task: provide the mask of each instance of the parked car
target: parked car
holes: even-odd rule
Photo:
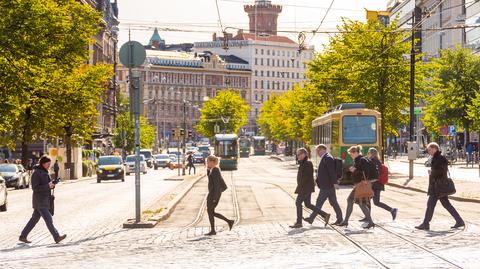
[[[187,153],[196,153],[199,149],[200,148],[196,147],[190,146],[192,147],[187,147],[186,150]]]
[[[131,173],[135,173],[135,159],[136,161],[135,155],[128,155],[126,158],[126,168],[125,166],[126,175],[130,175]],[[148,173],[147,172],[147,166],[144,155],[140,155],[140,172],[144,174]]]
[[[121,180],[123,183],[125,180],[125,170],[123,165],[122,156],[117,156],[110,155],[106,156],[100,156],[98,162],[98,167],[96,172],[97,176],[97,183],[101,183],[102,180]]]
[[[3,212],[7,210],[8,201],[7,200],[7,194],[8,196],[7,190],[6,183],[4,178],[0,176],[0,212]]]
[[[170,166],[170,161],[171,163],[170,156],[167,154],[157,154],[159,155],[155,155],[156,162],[155,166],[156,165],[155,169],[157,169],[159,167],[165,168]]]
[[[152,150],[148,149],[141,149],[140,152],[140,154],[145,156],[145,160],[148,168],[152,168],[154,165],[154,160]]]
[[[23,167],[16,164],[0,164],[0,175],[4,178],[7,187],[15,187],[15,189],[26,188],[28,188],[30,184],[30,178],[27,172]]]
[[[204,164],[205,162],[205,158],[201,152],[198,152],[193,155],[193,162],[196,163]]]

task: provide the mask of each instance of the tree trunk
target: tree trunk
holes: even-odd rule
[[[66,153],[67,156],[65,157],[67,158],[66,163],[66,168],[70,169],[70,179],[74,179],[74,165],[72,162],[72,151],[71,138],[73,133],[72,132],[72,128],[70,124],[68,124],[64,127],[66,135],[65,137]]]
[[[23,165],[26,166],[29,158],[28,153],[30,138],[30,127],[31,113],[31,109],[27,106],[25,113],[25,122],[22,135],[21,148],[21,160]]]

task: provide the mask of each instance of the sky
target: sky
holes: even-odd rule
[[[119,10],[120,30],[119,45],[127,42],[130,28],[131,38],[143,44],[147,44],[155,27],[159,28],[160,36],[165,40],[167,44],[176,43],[204,41],[211,41],[213,32],[221,33],[219,20],[224,28],[233,27],[248,30],[248,17],[242,7],[247,4],[253,4],[255,0],[118,0]],[[318,28],[332,0],[272,0],[272,4],[284,5],[278,20],[278,31],[312,31]],[[365,8],[369,10],[385,10],[387,1],[383,0],[334,0],[332,7],[319,30],[334,30],[337,25],[341,24],[342,17],[356,20],[365,21]],[[314,35],[310,33],[306,38],[308,45],[314,45],[317,51],[322,50],[323,45],[328,44],[328,34],[318,34]],[[290,33],[279,33],[279,35],[286,35],[296,42],[298,34]],[[217,12],[216,1],[220,15],[220,20]],[[226,30],[235,34],[237,30]],[[167,27],[175,31],[166,31]]]

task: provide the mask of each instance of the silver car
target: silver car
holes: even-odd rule
[[[23,167],[23,166],[15,164],[0,164],[0,175],[4,178],[6,186],[9,187],[13,187],[16,189],[24,188],[28,188],[30,184],[30,178],[27,172]]]
[[[4,178],[0,176],[0,212],[3,212],[7,210],[7,203],[8,205],[7,198],[7,190],[6,183]]]
[[[128,155],[125,160],[126,164],[125,162],[126,167],[125,168],[126,175],[130,175],[130,173],[135,173],[135,162],[136,158],[135,155]],[[140,172],[144,174],[148,173],[147,172],[147,166],[144,155],[140,155]]]

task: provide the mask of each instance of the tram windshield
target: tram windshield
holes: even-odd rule
[[[377,133],[376,118],[373,116],[344,116],[342,120],[342,128],[343,144],[372,144],[376,143],[377,137]]]
[[[215,152],[218,156],[222,157],[231,156],[236,156],[237,154],[237,144],[236,140],[222,140],[220,141],[216,141],[216,145]]]

